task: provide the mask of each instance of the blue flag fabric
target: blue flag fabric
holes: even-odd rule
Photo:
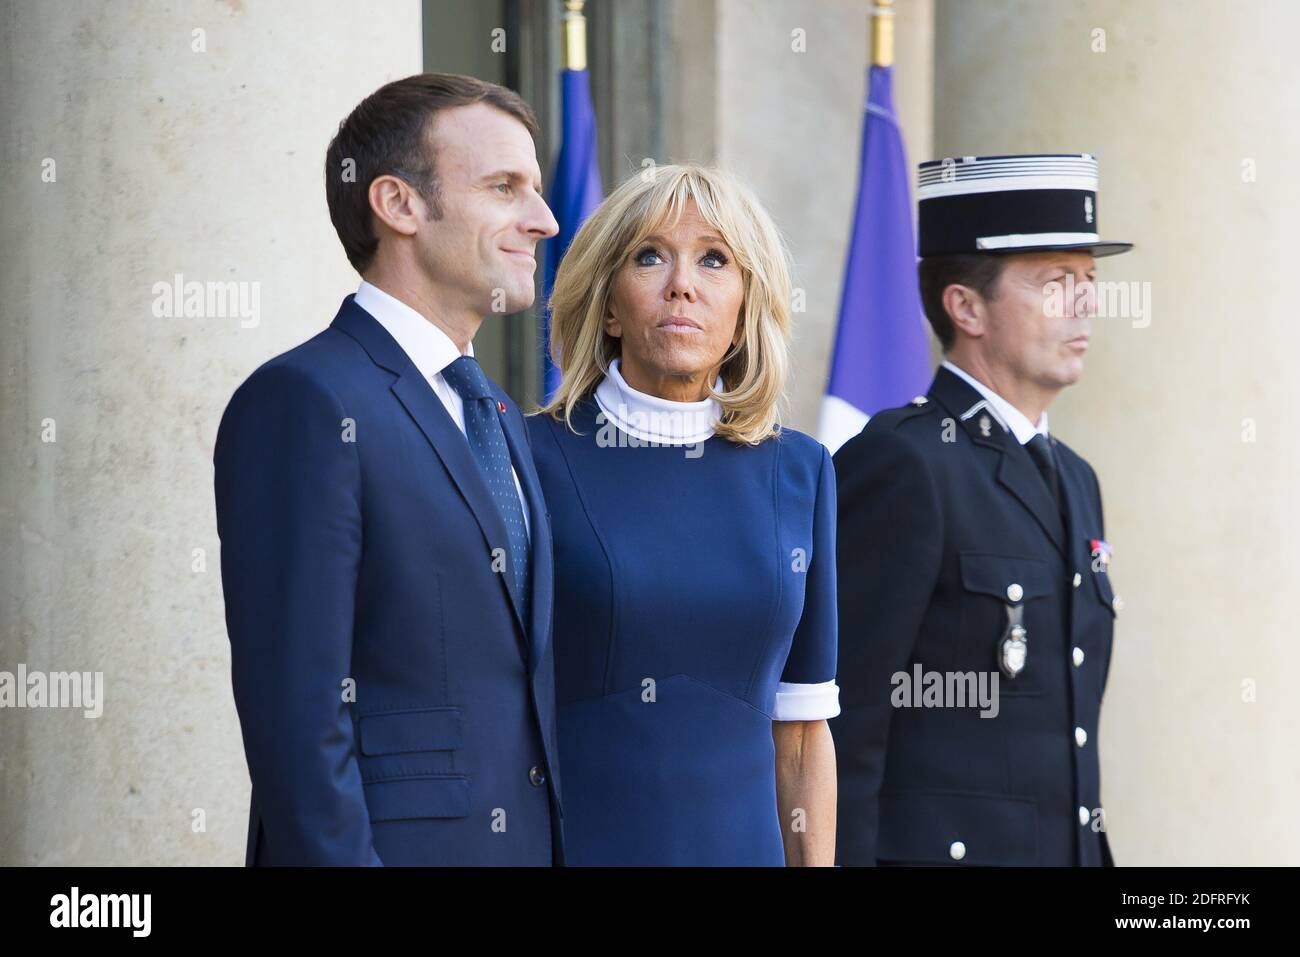
[[[560,227],[558,234],[545,242],[544,260],[541,347],[543,362],[542,384],[544,400],[548,402],[560,385],[560,370],[552,362],[549,351],[550,317],[549,299],[560,261],[581,225],[601,201],[603,194],[597,156],[597,141],[595,117],[587,71],[565,69],[561,73],[562,140],[548,201]]]
[[[927,388],[933,372],[918,287],[909,166],[893,106],[892,68],[871,66],[868,77],[868,96],[863,127],[858,194],[828,385],[820,414],[819,439],[833,452],[862,429],[869,415],[886,408],[902,405]]]

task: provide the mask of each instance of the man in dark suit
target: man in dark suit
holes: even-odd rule
[[[1098,723],[1119,599],[1112,592],[1098,480],[1086,461],[1049,433],[1046,410],[1053,398],[1081,376],[1092,310],[1094,257],[1126,251],[1131,245],[1101,241],[1096,231],[1096,162],[1087,154],[1071,156],[974,157],[923,164],[920,179],[920,279],[923,305],[946,355],[929,391],[908,406],[879,413],[837,453],[841,716],[831,721],[839,769],[838,860],[843,864],[1099,865],[1112,863],[1100,798]]]
[[[551,649],[552,556],[548,520],[520,412],[473,359],[472,339],[487,313],[525,309],[534,299],[535,246],[558,228],[541,195],[533,113],[517,94],[468,77],[425,73],[386,85],[365,99],[342,123],[326,155],[326,191],[331,218],[350,261],[365,279],[321,334],[264,364],[237,390],[222,419],[215,451],[215,487],[234,692],[252,784],[247,864],[340,865],[547,865],[563,862]]]

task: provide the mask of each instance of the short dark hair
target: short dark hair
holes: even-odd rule
[[[409,183],[430,207],[432,219],[442,217],[437,169],[429,155],[429,137],[435,115],[442,110],[485,102],[518,119],[536,140],[540,130],[533,110],[515,91],[470,76],[440,73],[422,73],[391,82],[369,95],[343,120],[328,147],[325,159],[325,188],[330,217],[351,264],[360,273],[369,267],[379,246],[368,198],[369,185],[379,176],[394,175]]]
[[[957,284],[972,288],[986,299],[996,299],[996,287],[1006,261],[1003,255],[984,253],[967,253],[925,257],[919,260],[918,271],[921,300],[926,315],[944,351],[948,351],[955,342],[956,332],[954,325],[944,306],[943,294],[948,285]]]

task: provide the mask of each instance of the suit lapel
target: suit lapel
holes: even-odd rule
[[[995,412],[975,389],[948,370],[940,367],[930,390],[930,396],[941,403],[959,420],[975,444],[996,453],[996,458],[990,453],[997,480],[1034,518],[1057,549],[1066,554],[1066,544],[1060,514],[1051,493],[1029,454],[1002,425]]]
[[[477,521],[489,550],[489,560],[494,560],[495,555],[509,555],[508,535],[503,520],[465,438],[428,382],[380,323],[353,302],[353,296],[349,295],[332,324],[359,342],[376,363],[396,375],[391,390],[423,433]],[[513,574],[503,572],[499,575],[506,590],[517,622],[523,623],[519,611],[519,598]],[[520,651],[527,655],[526,639]]]
[[[998,481],[1006,488],[1030,511],[1057,548],[1064,554],[1066,549],[1062,519],[1050,490],[1027,452],[1014,441],[1014,436],[1006,433],[1003,441],[1010,446],[1006,448],[998,472]]]
[[[1069,551],[1066,558],[1072,561],[1076,560],[1070,552],[1076,552],[1079,544],[1083,541],[1085,534],[1082,527],[1085,511],[1084,505],[1086,492],[1080,478],[1066,462],[1066,457],[1059,452],[1059,445],[1056,454],[1062,489],[1062,496],[1067,517],[1067,540]]]

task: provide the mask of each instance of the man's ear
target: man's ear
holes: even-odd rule
[[[382,224],[400,235],[414,236],[418,229],[418,220],[424,218],[425,211],[423,201],[413,188],[401,178],[391,175],[382,175],[371,181],[368,191],[368,199],[371,210]]]
[[[942,299],[944,308],[955,328],[972,338],[980,337],[986,332],[987,313],[984,301],[978,292],[971,288],[960,284],[950,284],[944,290]]]

